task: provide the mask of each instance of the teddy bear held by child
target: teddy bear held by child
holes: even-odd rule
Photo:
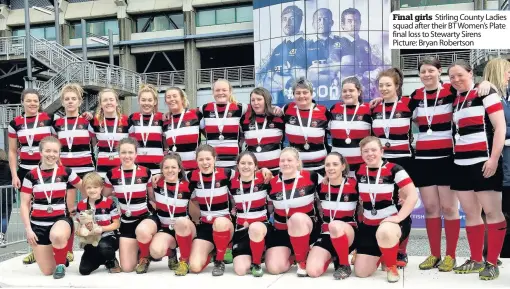
[[[80,212],[78,217],[78,221],[79,222],[75,221],[75,232],[78,237],[79,235],[80,243],[80,247],[84,247],[86,244],[90,244],[96,247],[101,239],[101,233],[102,231],[100,226],[95,222],[93,210],[85,210]]]

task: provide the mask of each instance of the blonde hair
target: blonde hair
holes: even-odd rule
[[[167,89],[166,88],[165,95],[165,101],[166,99],[166,95],[168,92],[173,90],[178,92],[181,98],[183,105],[184,108],[188,108],[190,104],[186,94],[181,88],[177,87],[171,87]]]
[[[60,142],[56,137],[52,136],[46,136],[48,137],[44,137],[39,143],[39,152],[42,152],[44,147],[47,143],[54,143],[58,144],[59,148],[59,152],[60,151],[62,146]],[[61,165],[62,164],[60,158],[56,161],[57,165]],[[39,163],[40,165],[42,162],[42,158],[41,156]]]
[[[292,147],[286,147],[281,151],[280,156],[287,152],[291,154],[295,157],[298,162],[298,171],[301,171],[303,167],[303,164],[301,159],[300,158],[299,152],[296,148]]]
[[[230,94],[228,101],[231,103],[236,104],[238,103],[233,94],[233,88],[231,84],[228,80],[220,78],[215,81],[212,87],[213,92],[214,94],[214,89],[215,85],[219,82],[223,82],[227,84],[228,84],[229,88]]]
[[[104,122],[105,118],[103,109],[101,107],[101,100],[105,93],[113,93],[116,99],[117,103],[116,111],[119,122],[118,127],[121,127],[121,119],[122,115],[120,105],[120,101],[118,93],[113,89],[107,88],[100,90],[98,97],[98,103],[95,115],[96,118],[99,122],[99,126],[102,126]]]
[[[367,136],[361,140],[359,144],[361,150],[362,149],[369,143],[372,142],[376,142],[377,145],[382,149],[383,147],[381,142],[379,138],[375,136]]]
[[[501,58],[496,58],[489,61],[486,65],[484,69],[483,76],[484,79],[494,85],[499,95],[505,95],[508,84],[508,80],[504,78],[506,73],[510,68],[510,62],[505,59]]]
[[[76,83],[72,83],[65,85],[61,90],[60,95],[60,99],[63,104],[65,94],[69,92],[75,93],[76,94],[78,98],[80,103],[84,102],[83,101],[83,95],[84,91],[81,85]]]
[[[138,100],[140,100],[141,95],[146,92],[151,93],[155,102],[155,106],[153,108],[153,112],[156,113],[158,112],[158,95],[157,90],[154,85],[148,84],[142,84],[139,89],[138,94]]]
[[[88,187],[86,186],[97,187],[102,187],[104,184],[104,182],[101,176],[96,172],[90,172],[85,175],[82,180],[82,185],[85,190]]]

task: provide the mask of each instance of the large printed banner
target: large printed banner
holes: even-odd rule
[[[411,213],[412,223],[413,221],[412,226],[414,228],[425,228],[425,211],[421,197],[419,193],[419,198],[414,210],[412,214]],[[465,215],[460,206],[459,204],[460,215],[461,227],[464,228],[465,226]],[[443,222],[443,226],[444,228],[444,224]]]
[[[258,0],[254,2],[254,43],[256,78],[256,85],[266,87],[272,94],[274,103],[281,105],[293,101],[291,86],[295,79],[303,76],[312,81],[314,88],[314,100],[328,107],[339,101],[341,93],[341,82],[347,77],[355,76],[359,78],[363,86],[364,98],[368,99],[377,96],[377,76],[380,71],[391,67],[391,52],[389,48],[389,20],[391,9],[389,0]],[[414,228],[425,228],[424,208],[420,199],[412,215]],[[464,215],[461,213],[461,225],[464,226]]]
[[[389,42],[388,26],[391,6],[389,0],[303,0],[299,1],[283,0],[254,0],[254,41],[256,80],[257,86],[264,86],[272,92],[274,103],[283,104],[292,101],[291,85],[297,77],[306,76],[314,85],[314,100],[329,107],[340,99],[342,79],[353,76],[358,77],[363,85],[364,97],[368,99],[377,95],[376,77],[380,71],[391,66],[391,53],[389,49]]]

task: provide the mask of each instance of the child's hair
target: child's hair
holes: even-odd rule
[[[374,136],[367,136],[361,140],[359,145],[361,149],[369,143],[372,142],[376,142],[380,148],[383,148],[382,144],[379,138]]]
[[[178,92],[181,98],[183,105],[184,108],[188,108],[190,104],[186,94],[181,88],[177,87],[169,87],[165,92],[165,97],[168,92],[173,90]]]
[[[122,145],[127,144],[133,145],[135,148],[135,152],[138,148],[138,141],[132,137],[128,137],[121,139],[118,143],[117,148],[117,152],[121,153],[120,152],[120,149]]]
[[[300,158],[299,153],[297,149],[293,147],[286,147],[281,151],[280,158],[281,156],[281,155],[288,152],[289,153],[293,154],[296,159],[298,162],[298,170],[301,171],[303,166],[302,161]]]
[[[75,93],[77,96],[79,100],[79,102],[83,102],[83,95],[84,91],[80,84],[75,83],[71,83],[66,85],[61,89],[60,95],[60,99],[63,104],[65,94],[69,92]]]
[[[48,143],[55,143],[59,145],[59,147],[61,147],[61,143],[60,142],[56,137],[52,136],[47,136],[42,139],[39,144],[39,150],[40,152],[43,151],[44,146]]]
[[[343,171],[342,170],[342,175],[345,177],[349,175],[349,170],[350,172],[349,165],[346,159],[341,153],[337,152],[330,152],[327,156],[326,158],[330,156],[337,156],[340,160],[343,165],[345,165],[345,167]]]
[[[185,170],[183,166],[182,160],[179,154],[175,152],[171,152],[167,155],[166,155],[160,163],[160,168],[162,173],[163,171],[164,163],[168,160],[175,160],[177,163],[180,170],[178,177],[181,180],[186,178],[185,175]]]
[[[118,126],[119,128],[121,125],[121,119],[122,115],[120,105],[120,101],[118,93],[113,89],[107,88],[100,90],[98,97],[98,103],[95,115],[96,118],[99,122],[99,126],[102,126],[104,122],[105,118],[103,109],[101,107],[101,100],[105,93],[109,93],[109,92],[113,93],[115,97],[117,102],[117,106],[116,111],[119,123]]]
[[[85,189],[90,186],[91,187],[102,187],[104,184],[104,182],[101,176],[96,172],[90,172],[85,175],[82,180],[82,185],[84,189]]]
[[[228,84],[229,88],[230,95],[228,100],[230,103],[237,104],[237,100],[235,98],[233,94],[233,88],[231,84],[228,80],[219,78],[215,81],[212,87],[213,92],[214,94],[214,89],[215,85],[219,82],[223,82]]]
[[[203,151],[210,152],[212,154],[213,158],[216,158],[217,156],[215,149],[210,145],[206,144],[200,144],[196,151],[196,157],[198,158],[199,153]]]
[[[237,156],[236,161],[236,171],[238,171],[238,166],[240,162],[240,161],[243,157],[247,155],[251,157],[255,165],[255,167],[258,167],[258,161],[254,153],[250,151],[247,150],[242,152]]]
[[[158,110],[158,95],[157,90],[153,85],[149,84],[142,84],[139,89],[138,94],[138,98],[139,100],[142,94],[147,92],[152,94],[155,104],[153,111],[155,114]]]

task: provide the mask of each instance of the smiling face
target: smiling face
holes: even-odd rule
[[[86,185],[85,188],[86,193],[89,199],[92,200],[97,200],[101,198],[101,192],[103,188],[102,186],[88,185]]]
[[[113,92],[106,91],[108,92],[103,92],[100,97],[100,103],[101,107],[105,114],[107,114],[112,115],[116,113],[116,111],[118,104],[116,96]]]
[[[454,65],[456,66],[451,67],[448,72],[450,80],[450,82],[454,88],[460,92],[464,92],[469,90],[472,86],[473,82],[473,75],[472,71],[470,72],[469,72],[464,68],[459,65]]]
[[[77,114],[82,102],[80,98],[76,93],[77,92],[70,91],[66,92],[65,92],[62,98],[62,102],[63,106],[65,109],[66,115],[72,115]]]
[[[54,167],[58,161],[59,159],[61,146],[60,143],[54,142],[46,142],[43,146],[41,152],[40,151],[41,156],[41,160],[47,168],[48,167]]]
[[[397,96],[397,89],[396,85],[394,81],[391,77],[387,76],[381,76],[379,80],[379,92],[383,99],[386,100],[391,100]]]
[[[300,167],[300,163],[298,159],[296,158],[295,154],[289,151],[287,151],[282,153],[281,152],[279,164],[282,174],[287,176],[291,176],[296,174]]]
[[[356,87],[354,83],[345,83],[342,88],[342,98],[343,102],[347,105],[357,105],[359,102],[359,97],[360,93],[358,89]]]
[[[23,101],[23,107],[26,114],[30,116],[36,115],[38,113],[40,105],[39,98],[36,94],[29,93],[24,96]]]
[[[441,74],[441,70],[432,65],[428,64],[423,64],[420,68],[419,74],[421,82],[423,83],[426,88],[431,88],[438,87],[439,85],[439,78]]]
[[[325,160],[325,164],[326,176],[331,180],[337,180],[342,178],[342,174],[345,169],[345,165],[337,155],[328,155]]]
[[[179,174],[181,171],[178,164],[177,160],[173,159],[168,159],[164,161],[162,171],[163,169],[163,174],[165,178],[165,181],[173,183],[177,182],[179,178]]]
[[[254,93],[252,93],[250,97],[250,103],[252,107],[256,114],[260,114],[258,115],[264,114],[265,110],[265,101],[264,96]]]
[[[256,170],[256,166],[255,162],[252,157],[248,154],[245,154],[239,161],[237,167],[240,174],[244,179],[252,179],[254,175]]]
[[[197,160],[198,166],[202,174],[209,174],[213,172],[215,163],[215,158],[210,151],[200,151],[197,155]]]
[[[125,167],[129,168],[133,166],[137,155],[135,146],[131,144],[125,143],[120,146],[119,150],[119,154],[121,162],[123,167]]]
[[[366,143],[361,149],[361,154],[362,158],[369,168],[370,167],[378,167],[382,159],[383,151],[383,150],[379,144],[375,141],[373,141]]]
[[[232,92],[230,89],[230,85],[225,81],[218,81],[214,84],[213,89],[213,95],[216,103],[219,104],[227,104],[229,101]]]
[[[139,104],[141,111],[141,113],[146,115],[154,112],[154,109],[157,104],[153,94],[150,92],[142,92],[139,97]]]
[[[309,109],[312,102],[312,96],[311,91],[305,88],[299,88],[299,87],[295,89],[294,94],[294,100],[299,109]]]
[[[168,90],[165,94],[165,101],[168,106],[170,111],[174,114],[178,114],[179,113],[183,110],[184,106],[183,100],[181,95],[179,91],[174,89],[170,89],[172,90]]]

